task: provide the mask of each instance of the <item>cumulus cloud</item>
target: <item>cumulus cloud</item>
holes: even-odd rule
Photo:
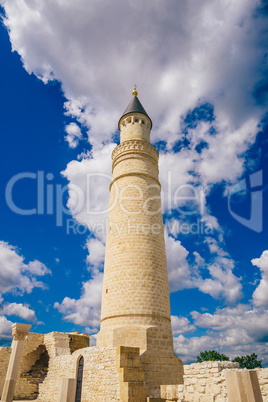
[[[31,293],[34,288],[46,289],[46,284],[36,278],[51,274],[51,272],[44,264],[37,260],[32,261],[27,264],[24,258],[15,247],[3,241],[0,241],[0,312],[0,336],[7,339],[11,338],[11,331],[12,321],[7,320],[6,316],[15,316],[27,321],[35,322],[37,321],[35,311],[29,308],[29,305],[20,303],[4,303],[3,295],[9,292],[12,292],[19,295],[26,293]]]
[[[256,258],[251,260],[252,264],[260,269],[261,273],[261,280],[258,286],[255,290],[253,294],[253,301],[256,306],[267,306],[268,304],[268,250],[267,250],[262,253],[262,254],[260,258]]]
[[[264,364],[268,364],[268,351],[266,344],[268,337],[268,314],[266,310],[257,308],[252,308],[250,305],[240,304],[236,307],[218,308],[214,314],[210,313],[200,313],[194,310],[191,314],[193,322],[189,324],[198,329],[206,330],[206,334],[200,337],[195,336],[187,337],[180,335],[174,337],[174,343],[176,352],[186,362],[191,362],[196,361],[196,357],[201,351],[215,349],[225,354],[231,358],[241,355],[256,353],[264,359]]]
[[[109,144],[100,149],[94,149],[91,153],[84,155],[80,161],[72,160],[61,174],[69,180],[69,197],[67,205],[76,221],[81,224],[85,225],[98,238],[105,242],[106,236],[108,211],[109,205],[109,185],[112,178],[111,173],[112,168],[111,161],[111,153],[117,144]]]
[[[87,257],[87,261],[90,266],[100,266],[102,265],[104,261],[105,249],[105,244],[99,240],[94,238],[89,238],[87,241],[87,246],[89,253]]]
[[[87,261],[88,269],[91,274],[91,279],[84,283],[81,291],[81,295],[79,299],[72,299],[66,296],[61,303],[57,302],[54,306],[60,312],[64,315],[64,319],[79,325],[86,326],[91,326],[95,329],[99,327],[100,315],[101,297],[103,274],[102,272],[104,259],[109,203],[109,184],[112,178],[111,173],[111,154],[116,144],[108,144],[101,149],[94,148],[89,154],[83,155],[81,160],[70,162],[62,174],[69,180],[69,193],[68,206],[75,220],[79,223],[87,227],[91,233],[91,237],[87,238],[86,245],[89,253],[87,257]]]
[[[82,136],[81,130],[79,126],[75,123],[73,122],[71,123],[65,127],[65,130],[67,133],[66,137],[65,135],[65,139],[69,144],[70,148],[76,148]]]
[[[233,303],[240,299],[242,295],[242,290],[241,279],[234,275],[233,271],[235,267],[235,262],[221,246],[221,244],[214,238],[208,237],[204,237],[203,242],[208,244],[209,253],[206,254],[206,259],[202,257],[199,253],[195,251],[192,256],[194,260],[190,265],[188,260],[189,252],[182,245],[180,241],[168,234],[168,230],[174,226],[166,225],[165,241],[167,252],[167,262],[170,286],[170,291],[172,292],[188,288],[197,288],[202,292],[210,295],[216,299],[222,299],[229,303]]]
[[[21,318],[27,321],[36,321],[36,317],[35,312],[31,309],[30,309],[28,305],[24,305],[21,303],[7,303],[5,304],[4,304],[1,312],[2,314],[7,316],[11,316],[13,315]]]
[[[88,139],[93,147],[91,154],[81,156],[81,160],[70,162],[63,174],[69,181],[69,208],[77,222],[87,226],[93,237],[88,240],[89,255],[87,260],[93,277],[84,284],[80,300],[65,298],[63,302],[55,305],[69,320],[78,323],[92,322],[95,327],[99,307],[100,293],[95,294],[93,288],[101,289],[101,262],[104,251],[109,194],[108,185],[111,178],[111,152],[114,147],[113,136],[117,129],[117,122],[129,100],[130,85],[137,82],[141,100],[154,123],[151,142],[164,141],[164,151],[160,151],[160,177],[164,212],[175,210],[182,203],[177,197],[181,187],[190,184],[197,192],[196,206],[200,207],[202,220],[217,230],[217,241],[210,236],[207,242],[212,260],[205,259],[200,251],[195,254],[196,264],[190,266],[188,260],[189,252],[175,235],[166,235],[167,257],[172,290],[194,287],[216,298],[221,297],[232,303],[241,297],[241,281],[233,273],[235,263],[226,253],[221,244],[221,232],[217,220],[211,214],[204,198],[198,198],[204,189],[209,194],[211,184],[233,182],[243,173],[246,150],[254,143],[260,120],[264,110],[262,99],[257,89],[267,78],[267,63],[263,62],[266,54],[265,17],[258,10],[262,0],[205,1],[163,1],[151,2],[118,0],[115,4],[108,1],[96,2],[85,0],[70,1],[0,0],[6,11],[5,23],[8,28],[13,49],[20,54],[26,70],[46,82],[55,79],[60,80],[66,100],[66,115],[76,120],[66,127],[66,140],[73,149],[82,137],[80,125],[88,130]],[[16,288],[29,293],[34,286],[43,286],[35,278],[44,268],[37,264],[25,266],[10,250],[9,274],[0,271],[0,285],[3,292]],[[252,296],[256,306],[267,304],[267,280],[264,267],[257,264],[262,273],[262,281]],[[193,114],[207,104],[213,112],[210,118],[198,118],[193,125]],[[209,336],[191,341],[194,349],[210,341]],[[182,345],[188,342],[181,335]],[[94,303],[89,291],[94,293]],[[192,124],[186,123],[189,116]],[[201,275],[206,271],[206,278]]]
[[[31,293],[32,289],[36,287],[43,289],[46,287],[45,283],[37,280],[37,276],[43,276],[51,273],[51,271],[43,264],[39,261],[33,261],[28,264],[24,263],[24,257],[20,255],[15,247],[3,241],[0,241],[0,292],[3,294],[12,290],[17,291],[21,293]]]
[[[115,5],[108,1],[98,2],[80,0],[75,3],[57,0],[53,2],[41,1],[0,0],[7,14],[5,23],[9,29],[12,46],[22,57],[26,70],[35,74],[46,82],[52,79],[58,79],[68,100],[66,104],[67,112],[90,129],[89,140],[93,144],[109,141],[116,128],[117,121],[129,99],[121,96],[128,93],[132,84],[136,81],[142,91],[142,98],[154,122],[156,140],[161,139],[172,143],[176,141],[180,125],[180,117],[204,98],[214,104],[223,136],[232,137],[240,126],[245,128],[245,141],[250,138],[251,120],[258,119],[263,110],[259,102],[254,99],[255,90],[265,78],[265,66],[262,62],[266,51],[265,40],[260,41],[260,35],[264,35],[265,17],[255,12],[256,7],[262,5],[260,0],[239,0],[227,3],[223,0],[214,3],[210,0],[199,2],[190,1],[186,2],[170,1],[168,7],[164,0],[144,5],[142,1],[135,2],[120,0]],[[208,150],[208,156],[217,166],[216,171],[221,168],[222,158],[217,161]],[[204,162],[203,172],[210,177],[213,173]]]
[[[196,282],[200,291],[210,294],[213,298],[224,298],[227,302],[232,303],[236,302],[242,295],[242,286],[240,280],[242,279],[237,277],[233,274],[234,265],[234,261],[230,258],[220,257],[216,257],[212,263],[207,264],[206,268],[211,277],[205,279],[197,278]]]
[[[7,320],[7,318],[3,316],[0,316],[0,337],[3,338],[8,339],[12,339],[12,325],[13,323],[11,321]]]
[[[171,321],[173,334],[174,336],[185,333],[191,332],[195,330],[197,328],[193,325],[189,323],[191,322],[185,317],[171,316]]]
[[[178,335],[180,336],[174,337],[174,350],[176,354],[180,357],[185,364],[196,362],[196,358],[199,353],[206,350],[214,349],[218,347],[219,341],[216,337],[214,338],[210,336],[197,336],[188,338],[183,335]]]
[[[99,328],[100,318],[101,296],[102,289],[103,273],[99,272],[93,276],[93,278],[83,284],[82,291],[80,299],[76,300],[68,297],[65,297],[61,303],[56,302],[54,306],[58,311],[64,315],[64,320],[83,326],[89,326],[95,328]]]
[[[176,240],[171,236],[166,233],[165,237],[165,241],[167,252],[167,260],[168,272],[170,291],[172,292],[180,290],[186,288],[192,287],[190,271],[188,261],[187,262],[188,251],[182,246],[180,241]]]

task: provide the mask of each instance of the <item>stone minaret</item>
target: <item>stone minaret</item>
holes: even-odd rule
[[[120,137],[120,143],[114,150],[112,156],[113,179],[110,186],[110,205],[104,271],[104,277],[102,297],[101,328],[97,338],[97,346],[104,347],[127,346],[140,348],[142,366],[145,371],[145,380],[148,386],[153,387],[162,384],[179,384],[182,379],[182,363],[173,351],[173,340],[171,326],[169,289],[160,194],[161,188],[158,178],[158,152],[154,146],[150,144],[150,133],[152,122],[138,99],[136,88],[134,88],[133,97],[119,121]]]

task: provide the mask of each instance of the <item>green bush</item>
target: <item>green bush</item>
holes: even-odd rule
[[[199,356],[197,356],[197,362],[199,363],[205,361],[229,361],[229,357],[228,357],[225,355],[213,350],[211,350],[207,351],[201,352]]]
[[[258,367],[262,368],[262,360],[257,360],[258,357],[259,356],[254,353],[250,354],[252,355],[248,355],[239,357],[239,356],[234,359],[233,358],[233,362],[239,362],[240,368],[242,368],[253,369]]]
[[[239,362],[240,369],[241,368],[251,369],[258,368],[262,368],[262,360],[257,360],[259,356],[254,353],[250,355],[242,356],[238,356],[234,359],[231,361],[235,362]],[[200,363],[206,361],[230,361],[229,357],[225,355],[213,350],[211,350],[207,351],[201,352],[199,356],[197,356],[197,362]]]

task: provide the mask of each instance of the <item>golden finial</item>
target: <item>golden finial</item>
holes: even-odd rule
[[[136,85],[134,85],[134,89],[132,93],[132,94],[134,97],[138,95],[137,88],[136,90]]]

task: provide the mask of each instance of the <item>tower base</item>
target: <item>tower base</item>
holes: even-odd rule
[[[140,354],[141,367],[144,372],[144,378],[145,386],[149,388],[156,388],[162,385],[183,384],[183,362],[173,353],[173,339],[171,329],[154,326],[150,327],[135,325],[130,325],[122,327],[116,327],[112,330],[106,332],[104,328],[97,334],[97,347],[116,347],[120,346],[125,347],[140,348]]]

